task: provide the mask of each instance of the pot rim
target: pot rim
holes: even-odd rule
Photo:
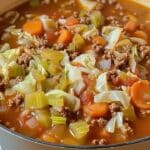
[[[13,131],[12,130],[8,128],[3,125],[0,124],[0,130],[1,130],[14,136],[20,139],[30,142],[37,144],[38,144],[49,147],[65,148],[76,149],[92,149],[109,148],[120,147],[124,146],[131,145],[143,142],[150,141],[150,136],[149,136],[135,140],[127,142],[116,144],[106,145],[98,146],[100,145],[94,146],[83,145],[79,146],[72,145],[62,144],[58,144],[49,142],[45,142],[40,140],[29,137],[17,132]]]

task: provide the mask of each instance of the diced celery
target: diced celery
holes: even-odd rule
[[[85,42],[83,38],[80,34],[75,34],[72,42],[70,45],[70,49],[74,51],[74,50],[78,50],[82,48],[84,46]]]
[[[97,28],[98,28],[102,25],[104,24],[104,17],[100,11],[93,11],[90,16],[91,21],[93,25]]]
[[[31,71],[33,76],[37,82],[40,82],[46,79],[46,77],[38,70],[33,69],[32,71]]]
[[[15,62],[11,62],[13,63],[9,64],[8,69],[8,77],[10,78],[14,78],[18,76],[23,76],[25,73],[24,68],[23,70],[22,66],[19,65]]]
[[[52,121],[52,124],[55,125],[66,124],[66,120],[68,120],[64,117],[58,116],[53,116],[51,117]]]
[[[132,121],[136,120],[137,117],[136,116],[134,108],[132,105],[128,105],[130,106],[126,109],[123,109],[124,118],[125,117],[126,117],[130,120]]]
[[[36,115],[36,119],[39,121],[40,124],[47,128],[50,127],[51,123],[50,114],[49,110],[37,110],[35,111]]]
[[[47,106],[48,106],[47,98],[46,97],[44,93],[45,92],[39,91],[29,94],[27,94],[25,98],[25,109],[31,109],[29,108],[37,109],[41,109],[46,107]]]
[[[56,89],[59,89],[65,91],[67,88],[69,84],[69,81],[66,71],[63,71],[63,72],[58,84],[56,85]]]
[[[88,31],[89,29],[88,25],[83,24],[79,24],[74,27],[74,31],[77,33],[82,33]]]
[[[87,122],[83,121],[77,121],[79,122],[71,123],[69,126],[70,130],[73,136],[78,139],[81,139],[86,136],[89,131],[89,124],[88,126]]]
[[[51,98],[47,97],[48,101],[48,104],[55,107],[60,107],[64,106],[64,99],[62,98],[58,98],[58,99],[50,97]]]
[[[40,4],[40,0],[30,0],[30,6],[33,7],[38,7]]]
[[[47,69],[47,70],[51,75],[55,75],[58,74],[61,70],[61,69],[60,65],[52,63],[50,63]]]

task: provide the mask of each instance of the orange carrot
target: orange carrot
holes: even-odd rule
[[[128,32],[135,32],[138,26],[138,23],[133,21],[128,21],[124,26],[124,30]]]
[[[106,117],[108,115],[109,111],[109,104],[107,103],[99,103],[95,104],[89,105],[84,106],[84,110],[85,114],[86,114],[92,117]]]
[[[133,84],[131,88],[131,96],[133,104],[137,107],[143,109],[150,109],[150,84],[148,80],[140,80],[142,81],[138,81]]]
[[[58,43],[68,44],[69,43],[72,41],[72,37],[73,37],[70,31],[66,30],[67,29],[63,29],[60,31],[60,35],[58,39]]]
[[[94,37],[93,42],[98,44],[104,46],[108,43],[106,41],[103,37],[99,36],[95,36],[97,37]]]
[[[148,40],[148,36],[147,33],[141,30],[137,30],[134,34],[134,36],[139,37],[137,38],[141,38],[147,41]]]
[[[74,17],[71,17],[67,19],[66,25],[68,26],[72,26],[78,24],[79,24],[79,20],[78,19]]]
[[[43,26],[41,21],[37,19],[35,20],[28,21],[23,25],[23,29],[24,31],[29,33],[33,35],[38,35],[42,34],[44,30],[43,31]]]

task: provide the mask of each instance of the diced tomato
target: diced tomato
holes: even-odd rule
[[[58,36],[54,34],[56,33],[54,31],[50,31],[46,33],[46,34],[49,44],[54,44],[56,41]]]

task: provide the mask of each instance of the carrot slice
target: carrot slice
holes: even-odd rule
[[[95,104],[89,105],[84,106],[84,110],[85,114],[86,114],[92,117],[106,117],[108,115],[109,111],[109,104],[107,103],[99,103]]]
[[[24,31],[29,33],[33,35],[38,35],[42,34],[44,30],[43,31],[43,26],[41,21],[37,19],[38,20],[32,20],[27,22],[23,25],[23,29]]]
[[[131,96],[133,104],[137,107],[143,109],[150,109],[150,84],[148,80],[140,80],[142,81],[138,81],[133,84],[131,88]]]
[[[103,37],[99,36],[95,36],[97,37],[94,37],[93,42],[101,45],[104,46],[108,43],[106,41]]]
[[[139,30],[135,32],[134,35],[139,38],[141,38],[147,41],[148,40],[148,36],[147,33],[141,30]]]
[[[131,33],[135,32],[138,26],[138,23],[133,21],[128,21],[124,26],[124,30],[128,32],[133,32]]]
[[[79,20],[78,19],[74,17],[70,17],[69,19],[68,17],[66,24],[67,26],[71,26],[79,24]]]
[[[73,37],[70,31],[66,30],[67,29],[63,29],[60,31],[60,35],[58,39],[58,43],[68,44],[69,43],[72,41],[72,37]]]

